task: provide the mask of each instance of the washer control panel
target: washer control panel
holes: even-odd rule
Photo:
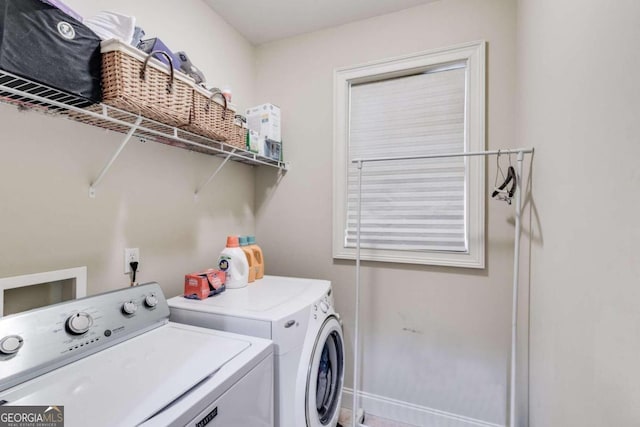
[[[0,319],[0,392],[34,376],[71,362],[94,352],[102,350],[167,322],[169,317],[169,309],[161,289],[157,283],[146,284],[70,301],[5,317]]]

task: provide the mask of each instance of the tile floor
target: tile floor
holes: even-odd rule
[[[400,423],[382,418],[377,417],[370,415],[365,415],[365,421],[364,425],[368,427],[415,427],[415,426],[407,424]],[[339,422],[343,427],[349,427],[351,422],[351,411],[343,408],[340,413]]]

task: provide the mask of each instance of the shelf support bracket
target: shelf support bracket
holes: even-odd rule
[[[114,154],[103,168],[97,178],[90,184],[89,191],[89,198],[95,198],[96,188],[100,183],[112,165],[119,156],[134,134],[140,125],[143,119],[140,115],[136,120],[134,125],[132,126],[119,147]]]
[[[195,192],[194,197],[197,199],[200,193],[214,178],[222,169],[225,165],[230,159],[236,151],[235,147],[226,157],[223,161],[218,167],[203,184],[198,187]]]

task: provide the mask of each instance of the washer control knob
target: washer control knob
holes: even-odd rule
[[[23,345],[23,338],[17,335],[11,335],[5,337],[0,340],[0,353],[3,354],[8,355],[17,353]]]
[[[136,312],[138,307],[136,303],[133,301],[128,301],[123,304],[122,308],[122,312],[127,315],[132,315]]]
[[[84,312],[80,312],[73,315],[68,318],[66,324],[68,332],[75,335],[81,335],[87,332],[92,325],[93,321],[92,316]]]
[[[158,304],[158,300],[156,296],[153,294],[149,294],[151,295],[146,296],[144,301],[145,305],[149,308],[153,308],[154,307]]]
[[[325,302],[323,300],[320,304],[320,307],[323,313],[327,313],[329,309],[329,305]]]

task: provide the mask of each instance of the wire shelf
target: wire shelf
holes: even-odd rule
[[[85,99],[17,76],[0,69],[0,102],[16,106],[22,110],[28,110],[60,117],[123,134],[127,134],[134,128],[133,136],[141,139],[165,144],[180,148],[225,158],[242,163],[255,166],[260,165],[286,170],[287,166],[285,162],[268,158],[257,154],[174,127],[101,103],[92,105]]]

